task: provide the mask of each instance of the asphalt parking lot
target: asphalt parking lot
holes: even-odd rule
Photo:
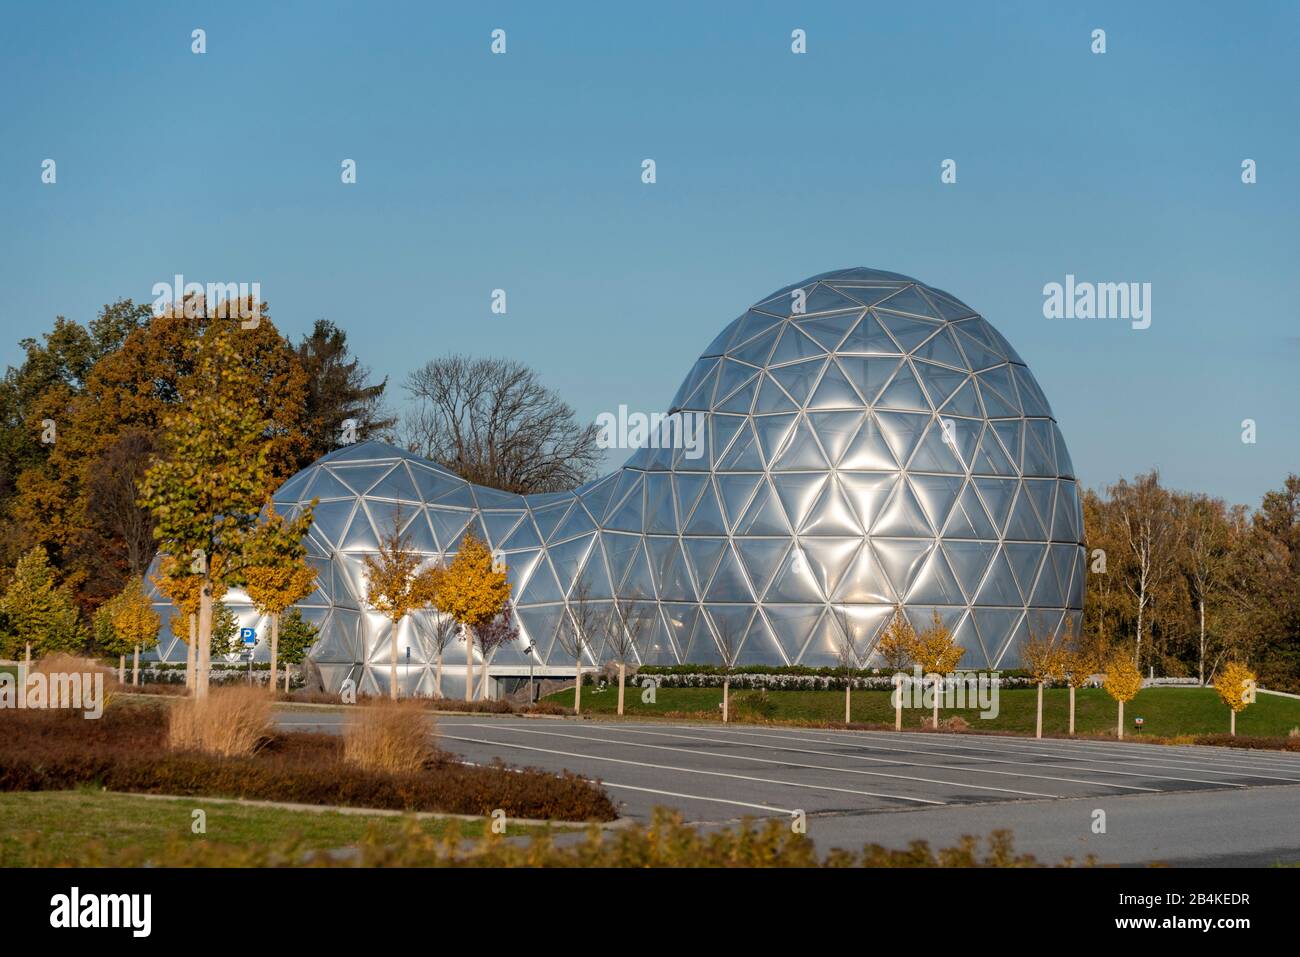
[[[656,805],[677,808],[690,821],[718,827],[744,817],[806,815],[808,832],[822,847],[853,847],[872,842],[899,847],[916,838],[940,846],[1002,827],[1013,830],[1017,847],[1051,861],[1090,854],[1107,863],[1254,864],[1300,861],[1300,754],[1220,748],[1014,737],[821,730],[759,726],[445,715],[437,717],[440,746],[473,763],[503,762],[557,771],[563,769],[601,780],[625,816],[644,821]],[[281,713],[280,725],[298,730],[339,730],[344,713],[302,711]]]

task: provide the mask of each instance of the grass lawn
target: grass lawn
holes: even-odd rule
[[[1132,721],[1136,715],[1144,718],[1144,733],[1165,736],[1223,733],[1229,731],[1229,712],[1212,688],[1155,688],[1144,689],[1125,706],[1126,737],[1134,733]],[[642,689],[627,688],[624,714],[632,716],[673,715],[720,719],[721,689],[658,688],[654,705],[641,703]],[[963,717],[977,731],[1034,732],[1036,695],[1035,689],[1007,689],[1000,692],[998,717],[983,720],[976,709],[941,709],[941,719],[955,715]],[[843,691],[768,691],[767,698],[775,705],[769,720],[843,722]],[[1243,735],[1286,736],[1292,728],[1300,727],[1300,700],[1260,694],[1256,703],[1237,716],[1237,732]],[[1076,729],[1081,732],[1113,733],[1116,723],[1116,703],[1101,689],[1079,689],[1076,701]],[[852,698],[853,721],[894,724],[894,710],[889,701],[890,691],[854,691]],[[1064,733],[1068,730],[1068,689],[1047,689],[1044,694],[1044,731]],[[582,711],[611,715],[617,710],[617,688],[598,693],[588,687],[582,691]],[[930,711],[904,708],[903,727],[919,727]],[[573,689],[552,695],[547,698],[572,709]],[[742,708],[741,720],[748,720],[738,699],[758,692],[732,691],[733,704]]]
[[[0,867],[78,863],[89,844],[98,842],[110,850],[131,846],[149,852],[162,849],[172,840],[248,847],[278,843],[296,835],[307,849],[326,849],[353,846],[372,830],[380,840],[395,842],[402,838],[403,816],[346,814],[243,806],[205,801],[202,797],[171,800],[150,799],[85,789],[69,791],[0,793]],[[430,818],[417,822],[422,831],[439,838],[450,832],[464,839],[482,836],[485,822]],[[206,811],[206,835],[191,833],[192,810]],[[509,826],[507,835],[535,834],[538,828]]]

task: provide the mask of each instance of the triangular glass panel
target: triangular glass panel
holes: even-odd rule
[[[785,392],[769,374],[763,374],[762,383],[758,390],[757,402],[753,404],[751,391],[751,405],[742,408],[738,405],[730,410],[735,411],[748,411],[752,408],[756,414],[765,414],[796,411],[798,406]]]
[[[778,499],[768,484],[763,482],[745,514],[733,529],[733,535],[784,535],[790,532]]]
[[[760,452],[760,448],[751,428],[746,425],[733,443],[719,466],[719,471],[729,471],[749,469],[757,470],[763,468],[764,463]]]
[[[865,286],[850,286],[835,284],[831,286],[841,293],[852,298],[865,306],[870,306],[895,294],[901,287],[897,284]]]
[[[918,409],[927,411],[931,408],[908,362],[904,361],[890,383],[884,390],[874,404],[878,409]]]
[[[993,539],[999,537],[978,498],[973,486],[967,485],[959,498],[958,507],[953,510],[943,532],[944,538],[967,539]]]
[[[901,363],[900,359],[892,357],[869,357],[841,356],[838,360],[848,379],[862,397],[862,401],[869,405],[877,401],[886,384],[898,369]]]
[[[824,409],[839,408],[856,409],[862,406],[863,400],[850,384],[841,368],[834,360],[827,364],[825,373],[810,401],[807,402],[807,409]]]
[[[778,325],[757,336],[734,349],[730,354],[733,358],[757,367],[765,367],[780,330]]]
[[[948,558],[950,566],[968,600],[973,600],[997,546],[992,542],[966,541],[945,541],[941,545]]]
[[[828,351],[834,351],[849,330],[856,322],[862,313],[857,311],[824,316],[799,322],[799,327]]]
[[[1058,474],[1062,478],[1076,478],[1071,458],[1069,455],[1062,435],[1057,425],[1053,423],[1054,442]]]
[[[467,511],[444,509],[434,506],[426,507],[426,512],[438,542],[444,552],[453,550],[458,547],[460,537],[468,525],[474,513]]]
[[[626,532],[642,532],[643,508],[643,496],[641,487],[637,487],[632,492],[620,505],[616,506],[613,512],[603,523],[603,527]]]
[[[874,538],[871,543],[875,550],[880,564],[895,592],[900,595],[907,595],[934,544],[933,540],[893,539]]]
[[[716,413],[709,416],[709,422],[711,435],[712,461],[715,466],[719,464],[731,443],[741,428],[748,425],[748,416],[730,415],[721,415]]]
[[[919,574],[907,597],[908,603],[930,605],[966,605],[966,599],[941,549],[936,548],[931,553],[927,562]]]
[[[683,545],[695,580],[700,591],[705,591],[716,567],[723,548],[726,544],[726,538],[683,538]]]
[[[938,319],[939,317],[932,304],[920,293],[915,285],[909,285],[894,295],[878,304],[882,307],[891,310],[929,318]]]
[[[982,371],[978,375],[985,406],[990,416],[996,418],[1022,416],[1022,411],[1006,364]]]
[[[744,385],[722,401],[714,405],[714,411],[733,413],[749,413],[753,406],[755,394],[758,389],[760,378],[756,375]]]
[[[863,413],[858,412],[809,412],[807,418],[816,433],[821,445],[831,463],[836,465],[863,422]]]
[[[1004,544],[1003,549],[1011,567],[1023,598],[1027,602],[1033,589],[1041,562],[1046,549],[1043,544],[1035,542],[1021,543],[1009,542]]]
[[[819,500],[799,530],[801,535],[818,536],[861,535],[863,530],[859,525],[853,511],[841,495],[836,482],[833,480],[828,483]]]
[[[1016,380],[1021,400],[1026,416],[1045,417],[1050,417],[1052,413],[1049,405],[1040,388],[1026,367],[1017,365],[1009,366]]]
[[[727,528],[714,493],[711,486],[705,489],[691,516],[685,525],[684,534],[689,535],[711,535],[726,534]]]
[[[933,536],[934,532],[909,485],[905,482],[900,482],[894,494],[870,530],[873,535],[919,536]]]
[[[676,533],[678,529],[672,494],[671,476],[667,473],[652,473],[647,475],[645,480],[646,496],[646,508],[645,531],[652,533]]]
[[[786,554],[790,546],[789,539],[753,538],[738,538],[735,544],[747,572],[755,594],[761,597],[765,591],[776,569]]]
[[[970,367],[974,370],[980,370],[995,366],[1005,362],[1004,358],[988,348],[976,339],[962,332],[960,327],[953,327],[956,331],[956,337]]]
[[[543,557],[537,564],[527,582],[521,599],[524,603],[535,604],[560,600],[563,596],[547,558]]]
[[[545,541],[553,538],[553,533],[565,517],[572,503],[567,501],[532,510],[532,516],[537,525],[538,530]],[[639,494],[633,496],[639,498]]]
[[[805,558],[810,566],[816,583],[822,593],[829,596],[835,592],[846,569],[860,548],[863,539],[859,536],[851,538],[812,538],[802,539],[800,543]]]
[[[933,528],[942,529],[964,485],[964,479],[958,476],[910,474],[909,480]]]
[[[653,576],[643,549],[637,549],[628,568],[627,575],[619,591],[620,597],[634,599],[655,599]]]
[[[982,417],[984,412],[979,400],[977,388],[973,379],[967,379],[956,391],[943,406],[943,413],[962,416]]]
[[[505,549],[519,549],[540,547],[541,541],[531,520],[526,514],[523,519],[504,543]]]
[[[399,464],[386,476],[374,485],[367,493],[367,497],[394,499],[407,502],[420,502],[421,498],[403,462]]]
[[[592,535],[585,538],[575,539],[556,545],[551,546],[546,550],[563,592],[567,594],[574,583],[575,577],[586,560],[596,536]],[[607,597],[603,596],[589,595],[588,598]],[[597,559],[596,564],[601,564]]]
[[[1047,476],[1056,477],[1057,471],[1054,456],[1054,441],[1052,433],[1053,423],[1045,419],[1027,419],[1025,423],[1025,449],[1023,471],[1024,475]]]
[[[1080,538],[1079,511],[1076,483],[1062,480],[1058,484],[1052,531],[1052,539],[1056,541],[1078,542]]]
[[[974,483],[989,515],[999,532],[1005,527],[1018,483],[1014,479],[994,478],[974,478]],[[985,437],[987,441],[988,432]]]
[[[792,438],[774,467],[780,470],[817,469],[826,470],[829,466],[807,421],[801,418]]]
[[[717,475],[717,482],[728,525],[734,525],[743,513],[761,479],[761,475],[727,473]]]
[[[854,327],[840,344],[837,351],[840,355],[851,354],[886,355],[901,356],[901,350],[897,344],[887,333],[872,313],[867,313],[860,323]]]
[[[860,523],[863,528],[870,528],[884,509],[899,479],[899,472],[860,473],[840,472],[838,476],[844,492]]]
[[[798,528],[816,501],[823,485],[827,480],[827,474],[823,473],[780,473],[772,476],[773,484],[792,528]]]
[[[906,463],[918,444],[930,420],[930,416],[926,414],[891,412],[881,412],[875,413],[875,417],[898,463]]]
[[[483,509],[492,508],[522,508],[526,504],[523,496],[481,486],[476,486],[472,488],[475,506]],[[449,504],[440,498],[439,504]]]
[[[967,374],[916,360],[914,367],[923,384],[932,404],[936,408],[940,408],[967,379]]]
[[[332,547],[338,544],[346,530],[357,498],[353,497],[342,501],[320,502],[313,511],[313,532],[323,537],[328,544]]]
[[[976,603],[980,605],[1009,606],[1023,605],[1023,601],[1017,588],[1005,555],[1000,551],[991,564],[983,586],[977,595]]]
[[[811,566],[796,544],[787,556],[776,574],[764,600],[768,602],[811,602],[822,601],[823,597],[816,584]]]
[[[572,508],[550,537],[550,541],[554,542],[561,541],[595,530],[596,526],[582,505],[578,504]]]
[[[955,420],[945,420],[939,417],[929,425],[921,443],[909,462],[908,467],[910,471],[920,471],[954,473],[960,475],[965,473],[965,468],[956,456],[953,444],[956,438],[950,439],[948,431],[944,427],[944,422],[951,423]],[[955,426],[949,426],[955,433]]]
[[[376,465],[331,465],[330,472],[358,494],[363,494],[383,477],[394,467],[394,462]]]
[[[765,463],[772,463],[783,448],[797,417],[794,415],[756,416],[753,421]]]
[[[1022,460],[1021,455],[1023,428],[1023,420],[1018,419],[1014,420],[998,420],[990,423],[992,429],[997,435],[1008,455],[1012,464],[1019,468]]]
[[[711,483],[708,475],[685,473],[679,473],[673,474],[673,482],[677,506],[678,514],[684,518],[690,515],[705,488]]]
[[[1031,502],[1029,494],[1022,488],[1013,507],[1011,516],[1005,531],[1005,538],[1016,540],[1041,541],[1046,537],[1046,532]]]
[[[971,469],[972,473],[1014,476],[1019,472],[1008,457],[997,437],[994,428],[990,427],[985,429],[980,442],[979,449],[974,458]],[[994,422],[990,426],[998,424]]]
[[[774,366],[807,359],[825,354],[826,350],[814,340],[800,331],[794,324],[787,324],[784,329],[775,349],[769,360],[769,365]]]
[[[1032,480],[1026,479],[1023,484],[1024,489],[1026,490],[1038,516],[1042,522],[1045,531],[1050,528],[1053,512],[1053,497],[1055,490],[1056,482],[1052,480]]]
[[[804,649],[811,640],[824,611],[821,605],[794,605],[770,606],[764,609],[776,641],[784,651],[785,658],[791,662],[798,661],[806,664],[801,657]]]
[[[863,542],[861,547],[846,568],[833,595],[833,600],[837,602],[860,603],[894,603],[897,599],[869,543]]]
[[[958,349],[950,329],[942,327],[938,333],[924,342],[913,351],[913,357],[953,367],[964,371],[970,369],[965,358]]]
[[[905,352],[910,352],[942,328],[938,322],[928,321],[907,317],[883,310],[874,310],[882,324],[899,344]]]
[[[898,465],[895,459],[884,434],[874,416],[867,415],[859,432],[852,440],[838,463],[839,469],[856,470],[897,469]]]
[[[671,405],[673,409],[680,408],[686,398],[694,393],[703,379],[717,367],[718,360],[714,358],[701,358],[695,365],[688,376],[683,382],[674,396]]]
[[[989,657],[991,667],[1000,667],[1001,654],[1023,630],[1023,609],[1015,609],[975,608],[972,613],[981,641]]]
[[[709,585],[706,594],[707,600],[718,601],[748,602],[752,599],[744,572],[731,549],[725,549],[718,568]]]
[[[769,373],[794,400],[796,404],[801,405],[805,403],[822,369],[826,364],[824,360],[818,359],[811,361],[803,362],[774,369]]]

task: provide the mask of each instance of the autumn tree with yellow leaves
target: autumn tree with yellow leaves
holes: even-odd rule
[[[1037,692],[1036,715],[1036,738],[1042,738],[1042,723],[1044,687],[1047,682],[1059,680],[1064,677],[1065,669],[1064,643],[1052,635],[1044,635],[1031,633],[1030,637],[1021,646],[1021,658],[1025,669],[1035,681]]]
[[[1215,675],[1213,684],[1222,701],[1230,710],[1230,734],[1235,736],[1236,715],[1254,701],[1257,675],[1244,664],[1236,661],[1228,661]]]
[[[924,674],[935,674],[933,709],[933,728],[938,729],[938,717],[944,677],[956,669],[965,650],[956,644],[955,638],[939,616],[938,611],[933,609],[931,623],[916,636],[911,653],[913,660],[922,667]]]
[[[1076,636],[1072,640],[1068,639],[1063,651],[1063,664],[1064,678],[1069,690],[1069,713],[1068,734],[1075,735],[1076,691],[1090,680],[1092,675],[1102,669],[1105,657],[1099,642],[1086,640],[1081,636]]]
[[[120,642],[125,646],[133,649],[132,686],[139,686],[139,662],[141,652],[151,649],[157,645],[161,621],[145,591],[144,582],[142,578],[129,580],[122,590],[111,602],[111,624]]]
[[[313,499],[311,504],[290,522],[277,512],[272,502],[267,502],[263,519],[250,536],[246,549],[247,566],[244,572],[245,589],[259,612],[270,617],[271,629],[269,690],[275,692],[279,646],[280,619],[283,612],[309,595],[314,588],[317,576],[316,569],[308,562],[304,540],[312,521]]]
[[[888,667],[897,674],[903,672],[912,661],[917,639],[915,631],[900,606],[897,606],[891,619],[878,640],[875,650],[883,659]],[[892,695],[895,706],[895,730],[902,730],[902,688],[900,683]]]
[[[473,647],[477,631],[492,622],[505,608],[510,595],[510,585],[504,568],[498,568],[487,545],[471,531],[467,531],[454,558],[442,574],[435,603],[437,609],[451,616],[461,627],[466,646],[466,678],[465,701],[473,700]]]
[[[367,576],[366,604],[390,620],[390,698],[395,701],[398,697],[398,631],[401,620],[414,611],[431,606],[438,594],[443,573],[437,566],[421,567],[425,558],[410,547],[410,538],[401,529],[401,514],[397,512],[389,531],[381,535],[376,554],[362,556]]]
[[[1132,700],[1141,689],[1142,681],[1141,674],[1131,655],[1125,652],[1116,650],[1110,656],[1106,664],[1106,676],[1103,686],[1108,693],[1118,704],[1117,738],[1122,739],[1124,730],[1124,706],[1127,701]]]
[[[158,572],[152,579],[157,588],[187,620],[188,632],[185,684],[188,690],[194,690],[197,655],[197,627],[201,589],[204,581],[201,576],[186,573],[182,564],[170,556],[162,555]],[[179,622],[174,617],[170,622],[173,635],[177,633]]]

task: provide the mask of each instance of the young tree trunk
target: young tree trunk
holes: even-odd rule
[[[390,698],[393,702],[398,700],[398,688],[397,665],[398,658],[397,643],[398,621],[392,621],[390,633]]]
[[[274,694],[277,682],[278,648],[278,630],[280,615],[277,611],[271,615],[271,650],[270,673],[268,685],[270,692]]]
[[[290,688],[290,669],[287,665],[284,671],[284,691],[286,695],[289,694]]]
[[[729,723],[729,675],[724,677],[722,711],[722,719],[724,723]]]
[[[619,662],[619,682],[618,691],[617,714],[622,717],[624,713],[625,677],[626,666],[624,662]]]
[[[582,679],[581,648],[579,648],[576,658],[575,702],[575,706],[574,711],[575,715],[580,715],[581,711],[580,703],[581,699]]]
[[[27,640],[25,650],[25,662],[26,668],[29,672],[31,667],[32,653],[31,642]]]
[[[474,683],[473,662],[473,638],[467,625],[463,630],[466,648],[466,676],[465,699],[468,702],[473,700],[473,687]]]
[[[435,667],[435,678],[434,695],[437,699],[442,697],[442,690],[441,685],[443,661],[442,660],[442,650],[438,649]]]
[[[1044,688],[1043,682],[1040,681],[1037,686],[1036,723],[1036,737],[1041,739],[1042,735],[1043,690]]]
[[[1122,740],[1124,731],[1124,703],[1121,699],[1118,703],[1117,737]]]
[[[140,651],[140,645],[136,644],[134,647],[133,672],[132,685],[138,687],[140,683],[139,665]]]
[[[939,726],[939,718],[940,700],[942,684],[942,676],[936,674],[933,708],[932,726],[935,731]]]
[[[188,616],[189,634],[189,640],[187,644],[186,671],[186,687],[188,691],[193,692],[195,685],[195,673],[197,658],[197,614],[192,613]]]
[[[125,663],[126,657],[124,653],[119,656],[118,682],[119,684],[125,686]]]
[[[209,681],[213,603],[212,586],[210,580],[205,579],[200,590],[200,601],[198,617],[198,647],[196,652],[195,693],[196,699],[201,701],[207,698],[209,687]]]
[[[1236,710],[1230,710],[1230,735],[1235,737],[1235,724]]]
[[[1069,735],[1073,736],[1075,732],[1075,687],[1072,683],[1069,688]]]
[[[851,678],[846,680],[845,699],[845,724],[848,725],[851,721]]]
[[[485,651],[482,656],[480,668],[479,691],[479,695],[481,700],[485,701],[489,700],[488,669],[488,657]]]
[[[902,702],[903,694],[902,683],[897,683],[893,694],[895,710],[895,731],[901,731],[902,723]]]
[[[1200,683],[1203,688],[1205,684],[1205,658],[1206,648],[1205,625],[1205,607],[1203,599],[1198,599],[1199,619],[1199,655],[1198,670]]]

